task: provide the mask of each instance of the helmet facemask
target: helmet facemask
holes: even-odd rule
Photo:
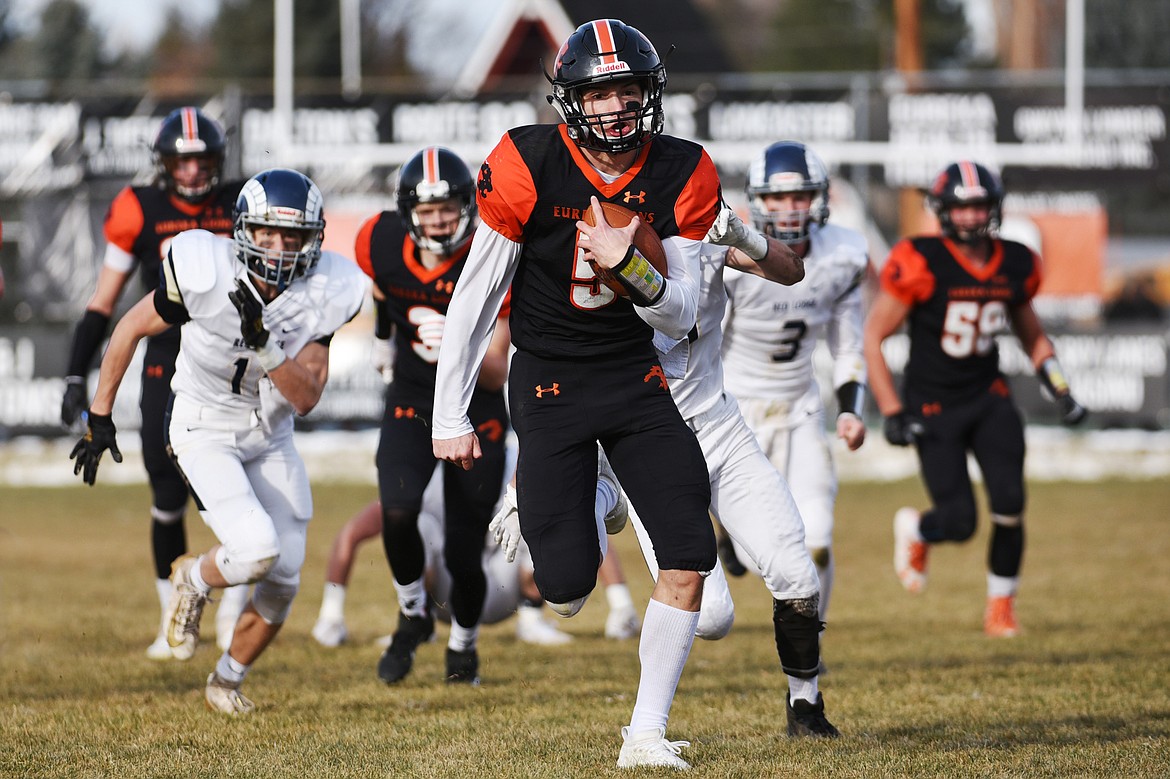
[[[236,207],[237,214],[233,236],[237,247],[237,256],[254,278],[281,292],[296,279],[311,272],[320,258],[325,222],[322,213],[322,198],[319,188],[299,172],[283,169],[273,169],[259,174],[246,182],[241,190]],[[256,230],[263,227],[284,231],[294,230],[304,238],[297,250],[265,248],[257,241]]]
[[[1003,186],[998,177],[982,165],[969,161],[960,161],[949,165],[938,174],[927,195],[927,204],[937,217],[943,235],[959,243],[969,245],[977,244],[995,235],[998,230],[1002,217]],[[959,227],[953,222],[952,209],[963,206],[984,206],[989,210],[987,219],[973,227]]]
[[[395,187],[398,212],[414,243],[422,249],[445,257],[457,253],[471,238],[475,228],[478,211],[475,199],[475,182],[467,165],[455,152],[443,147],[429,146],[414,154],[399,170]],[[416,211],[419,205],[452,202],[459,212],[453,221],[454,230],[445,236],[429,235]]]
[[[545,74],[552,87],[552,93],[547,98],[565,120],[569,137],[580,147],[608,153],[624,153],[644,146],[665,129],[662,95],[667,81],[665,67],[650,41],[638,30],[616,19],[601,19],[582,24],[566,40],[557,55],[552,75]],[[639,100],[622,99],[622,109],[600,114],[587,114],[582,99],[589,89],[630,81],[637,83],[642,93]],[[616,122],[630,122],[631,129],[619,137],[605,134],[605,126]]]

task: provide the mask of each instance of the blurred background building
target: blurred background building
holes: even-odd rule
[[[229,173],[248,175],[279,164],[303,169],[327,194],[327,247],[350,255],[360,220],[389,205],[396,167],[425,143],[450,146],[476,167],[506,128],[554,120],[541,67],[550,68],[559,43],[581,22],[612,15],[646,32],[667,63],[667,132],[703,142],[720,169],[729,202],[743,207],[742,184],[750,158],[772,141],[788,138],[811,144],[833,169],[833,219],[866,232],[876,267],[899,236],[933,228],[920,191],[946,162],[970,156],[1001,172],[1009,191],[1003,231],[1041,251],[1047,274],[1037,304],[1096,426],[1170,427],[1165,308],[1170,298],[1170,4],[1159,0],[495,0],[215,0],[198,4],[137,0],[0,0],[0,264],[8,285],[0,304],[0,438],[23,432],[55,432],[69,334],[93,287],[102,247],[101,220],[111,198],[126,182],[151,178],[149,144],[161,118],[176,105],[198,104],[230,128]],[[337,342],[329,402],[312,416],[319,424],[360,425],[379,414],[375,375],[364,369],[365,332]],[[1022,357],[1009,342],[1003,359],[1031,421],[1053,421]],[[133,414],[132,397],[119,405]]]

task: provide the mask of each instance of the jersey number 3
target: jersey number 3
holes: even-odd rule
[[[983,303],[976,301],[950,301],[947,307],[941,340],[941,346],[944,352],[951,357],[961,359],[976,355],[984,355],[990,352],[996,335],[1004,331],[1006,323],[1006,306],[1000,301],[991,301]]]

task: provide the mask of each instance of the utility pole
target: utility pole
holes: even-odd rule
[[[895,68],[902,75],[909,91],[918,89],[917,75],[924,69],[924,63],[920,27],[920,0],[895,0],[895,35],[894,48]],[[907,236],[921,231],[926,220],[920,190],[904,187],[899,193],[899,236]]]

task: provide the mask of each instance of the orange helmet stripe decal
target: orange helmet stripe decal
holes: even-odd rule
[[[437,184],[441,179],[439,163],[438,147],[431,146],[423,150],[423,179],[428,184]]]
[[[614,41],[613,33],[608,20],[597,20],[592,22],[592,25],[598,45],[598,52],[604,65],[618,62],[616,51],[616,45]]]
[[[964,188],[978,188],[982,186],[980,180],[978,171],[974,163],[970,161],[960,161],[958,165]]]
[[[184,140],[196,140],[199,138],[197,116],[194,107],[184,107],[181,114]]]

